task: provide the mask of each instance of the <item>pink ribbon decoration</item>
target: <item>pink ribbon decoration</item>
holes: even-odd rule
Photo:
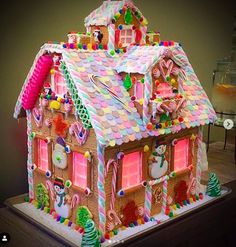
[[[73,137],[74,135],[79,145],[82,146],[87,140],[89,133],[89,129],[85,129],[79,122],[76,122],[72,124],[71,125],[69,129],[69,132]]]

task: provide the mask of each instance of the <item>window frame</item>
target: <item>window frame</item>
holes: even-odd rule
[[[39,144],[38,142],[39,140],[44,141],[45,137],[44,137],[40,135],[36,135],[35,140],[34,138],[33,149],[34,147],[33,153],[33,157],[34,163],[35,163],[37,167],[36,171],[43,175],[45,175],[46,171],[52,171],[52,146],[51,142],[49,143],[44,143],[47,145],[48,157],[48,169],[46,170],[42,170],[39,166],[39,156],[38,152]]]
[[[66,94],[67,94],[68,91],[66,81],[63,75],[60,71],[55,71],[55,73],[51,75],[51,81],[52,91],[58,96],[62,97]],[[62,94],[61,94],[57,92],[56,93],[57,83],[55,80],[55,76],[57,73],[61,75],[59,76],[62,76],[64,80],[63,84],[65,84],[64,85],[60,85],[60,87],[62,87],[66,88],[66,92]],[[62,83],[63,82],[59,83],[60,84],[62,84]]]
[[[188,163],[186,167],[180,170],[175,171],[177,170],[173,169],[175,168],[174,163],[175,150],[175,146],[172,146],[171,149],[171,171],[177,172],[176,173],[177,175],[180,174],[184,173],[189,171],[189,167],[191,166],[193,161],[193,157],[191,151],[192,146],[194,143],[191,139],[191,135],[187,135],[179,138],[176,138],[178,142],[179,141],[186,139],[189,139],[188,152]],[[194,151],[195,153],[195,148]]]
[[[134,84],[134,89],[133,94],[136,98],[137,100],[142,99],[144,98],[144,94],[145,90],[144,83],[142,83],[138,81]],[[137,86],[139,83],[142,87],[142,97],[140,98],[137,97],[137,92],[136,94],[137,90]]]
[[[74,184],[73,179],[73,170],[74,172],[73,166],[74,168],[73,159],[73,153],[79,153],[83,155],[84,155],[84,152],[76,149],[71,149],[71,151],[69,159],[69,163],[70,165],[68,166],[69,172],[69,176],[72,183],[72,187],[73,189],[84,193],[85,189],[87,188],[91,189],[91,176],[92,178],[91,171],[92,173],[91,166],[91,162],[90,162],[85,158],[87,161],[87,179],[86,184],[87,184],[86,188],[84,188]]]
[[[122,30],[120,30],[119,43],[123,44],[122,45],[122,47],[125,47],[135,42],[135,30],[132,29],[133,25],[123,25],[122,28]],[[131,40],[132,38],[131,43],[127,43],[126,41],[127,35],[122,35],[122,31],[128,31],[126,30],[131,30],[132,33]],[[124,38],[125,40],[125,42],[122,42],[121,39]]]
[[[118,177],[122,179],[118,179],[118,181],[117,192],[122,189],[124,192],[125,190],[125,194],[131,193],[136,190],[142,187],[142,181],[144,181],[145,172],[144,165],[146,158],[146,154],[143,150],[143,147],[138,147],[140,148],[137,148],[126,150],[123,151],[125,155],[137,152],[140,152],[142,155],[142,165],[140,169],[141,174],[140,183],[129,188],[122,188],[122,181],[123,163],[123,159],[119,161]]]
[[[173,91],[173,87],[167,82],[161,82],[160,85],[161,87],[161,85],[166,84],[170,87],[171,94],[170,92],[167,96],[165,92],[165,94],[166,95],[161,94],[163,93],[157,94],[157,97],[162,98],[168,97],[172,97],[174,95],[172,91]],[[169,91],[169,90],[167,90],[166,88],[163,90],[164,92]],[[156,91],[159,91],[158,87],[159,87],[158,85],[156,88]]]

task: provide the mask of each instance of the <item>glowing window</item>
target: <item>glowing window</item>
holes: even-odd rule
[[[87,187],[87,160],[84,156],[83,154],[77,152],[73,152],[73,165],[72,178],[72,182],[74,185],[84,189]]]
[[[60,72],[56,72],[54,75],[54,90],[56,94],[56,95],[63,96],[67,93],[67,88],[65,80],[63,76]]]
[[[144,92],[144,84],[139,82],[138,82],[134,84],[134,95],[135,95],[137,99],[141,99],[145,96],[143,96]]]
[[[142,179],[142,153],[138,151],[139,152],[128,153],[130,154],[125,154],[125,155],[122,162],[122,189],[127,189],[129,188],[137,185],[140,184],[140,183]]]
[[[181,139],[183,140],[179,140],[174,147],[174,170],[177,171],[185,169],[188,165],[189,155],[189,139]]]
[[[168,83],[164,82],[160,83],[156,89],[157,93],[158,96],[163,97],[171,97],[169,96],[173,95],[172,88]]]
[[[48,169],[49,164],[48,155],[48,145],[45,141],[41,139],[37,139],[37,145],[38,143],[37,147],[38,151],[37,149],[38,155],[38,168],[43,171],[47,171]]]
[[[123,28],[120,32],[120,41],[124,47],[125,46],[126,46],[134,42],[134,29],[133,31],[132,27],[128,26],[123,26]]]

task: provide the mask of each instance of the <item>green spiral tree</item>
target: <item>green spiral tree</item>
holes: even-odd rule
[[[81,247],[100,247],[101,245],[100,243],[98,230],[96,228],[94,221],[92,219],[88,219],[85,225],[84,233],[82,237],[82,240]]]
[[[215,173],[210,173],[209,175],[209,179],[207,187],[206,194],[212,197],[217,197],[221,195],[221,186],[219,180],[216,175]]]

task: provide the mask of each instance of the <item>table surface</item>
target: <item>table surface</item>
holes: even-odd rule
[[[200,209],[189,215],[187,215],[179,220],[153,232],[139,238],[139,237],[126,244],[121,245],[124,246],[147,246],[184,247],[206,247],[204,246],[236,247],[236,180],[225,185],[227,187],[232,189],[232,193],[221,200],[213,204]],[[35,247],[42,246],[52,247],[53,246],[59,247],[66,246],[52,236],[28,222],[7,208],[0,208],[0,232],[8,232],[11,237],[11,241],[3,246]]]

